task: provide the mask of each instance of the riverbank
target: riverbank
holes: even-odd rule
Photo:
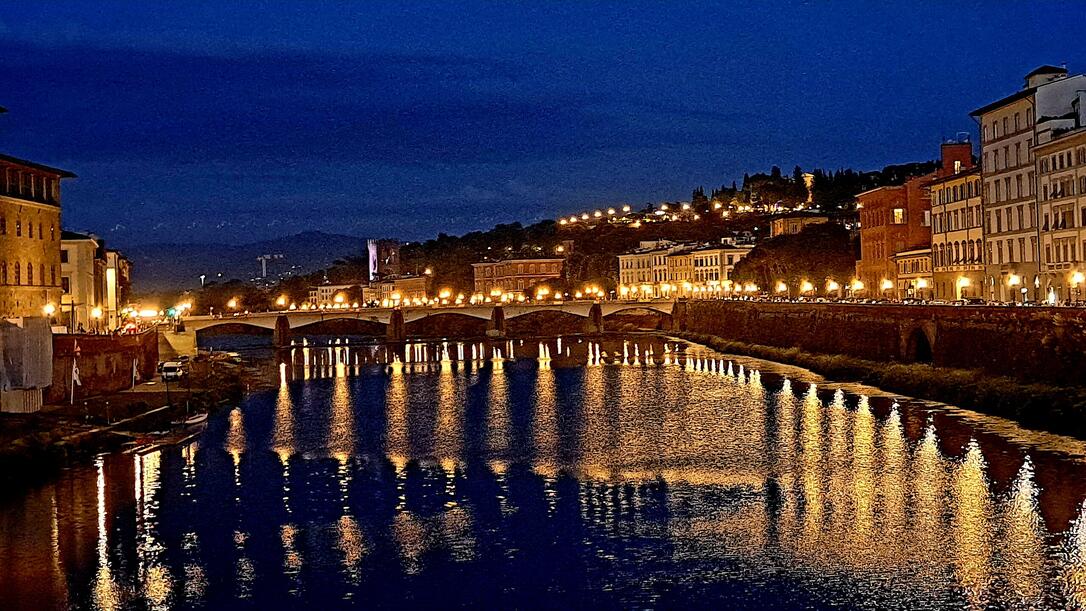
[[[257,377],[242,367],[227,363],[193,363],[190,377],[184,382],[167,387],[160,383],[145,383],[127,391],[97,396],[78,401],[76,405],[48,405],[40,412],[32,414],[3,414],[0,418],[0,482],[8,493],[54,476],[58,470],[103,452],[113,450],[132,440],[135,433],[169,429],[172,422],[187,413],[213,412],[240,401],[253,386]]]
[[[841,355],[816,354],[796,348],[781,348],[728,340],[713,335],[689,332],[671,332],[670,335],[711,348],[719,352],[748,356],[805,368],[830,379],[860,383],[903,395],[946,403],[983,413],[1014,420],[1024,427],[1086,439],[1086,387],[1071,386],[1067,387],[1036,383],[1027,383],[1008,377],[995,376],[973,370],[945,368],[922,364],[885,363]]]

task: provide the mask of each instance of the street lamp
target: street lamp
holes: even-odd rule
[[[103,315],[103,311],[101,307],[94,307],[91,312],[91,316],[94,320],[94,327],[95,333],[99,333],[99,326]]]
[[[239,302],[238,304],[238,299],[235,297],[228,300],[227,304],[226,304],[228,308],[235,310],[238,308]]]
[[[1071,280],[1073,292],[1073,303],[1075,304],[1079,303],[1081,294],[1080,292],[1080,288],[1085,278],[1081,271],[1076,271],[1071,276]]]
[[[1016,304],[1017,300],[1015,294],[1017,291],[1017,287],[1021,286],[1021,278],[1016,274],[1012,274],[1008,277],[1007,284],[1012,288],[1011,292],[1012,302]],[[1025,299],[1023,296],[1023,303]]]
[[[957,281],[958,293],[957,298],[960,299],[964,297],[965,290],[971,286],[971,282],[969,278],[965,277],[959,277]]]
[[[883,279],[880,284],[880,288],[883,293],[883,296],[886,297],[886,293],[894,288],[894,282],[888,279]]]

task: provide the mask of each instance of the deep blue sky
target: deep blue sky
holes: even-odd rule
[[[463,232],[514,220],[530,221],[613,203],[687,199],[693,186],[721,184],[771,165],[868,168],[935,157],[939,138],[974,128],[967,112],[1019,88],[1022,76],[1038,64],[1066,62],[1073,73],[1086,70],[1085,4],[984,3],[802,3],[776,6],[661,3],[447,3],[431,5],[384,2],[189,2],[166,6],[153,2],[10,3],[0,15],[0,107],[0,151],[71,169],[80,177],[65,184],[65,225],[99,233],[117,245],[157,241],[250,241],[310,229],[417,239],[442,231]]]

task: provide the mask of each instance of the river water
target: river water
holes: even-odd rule
[[[1082,608],[1086,603],[1086,450],[1080,442],[1022,431],[1007,422],[850,386],[824,383],[810,374],[657,338],[411,345],[397,353],[384,346],[298,346],[281,359],[278,389],[256,393],[238,407],[214,416],[202,437],[180,448],[104,455],[0,506],[0,609],[187,609],[372,608],[645,608]]]

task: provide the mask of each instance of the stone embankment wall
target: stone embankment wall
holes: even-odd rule
[[[139,334],[123,335],[53,334],[53,382],[44,395],[46,403],[66,402],[70,399],[72,362],[75,357],[81,384],[75,388],[75,399],[79,399],[126,389],[131,386],[133,363],[135,361],[140,380],[147,380],[155,376],[159,353],[157,332],[147,331]]]
[[[1063,308],[1038,308],[809,304],[722,301],[692,301],[685,304],[685,312],[676,312],[680,329],[714,335],[728,340],[784,348],[798,348],[811,353],[838,354],[881,362],[929,362],[936,366],[980,370],[991,374],[1018,378],[1025,381],[1073,385],[1086,385],[1086,310]]]

